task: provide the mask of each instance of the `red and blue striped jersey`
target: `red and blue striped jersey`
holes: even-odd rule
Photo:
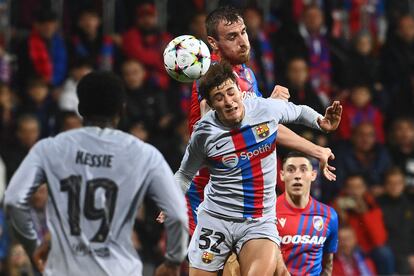
[[[303,209],[294,208],[287,202],[285,192],[277,198],[276,211],[277,209],[277,227],[281,240],[281,249],[284,260],[288,270],[292,275],[320,275],[322,268],[322,260],[323,254],[336,253],[338,242],[338,218],[334,209],[318,201],[311,197],[307,206]]]

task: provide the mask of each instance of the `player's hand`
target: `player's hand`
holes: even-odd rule
[[[330,148],[327,148],[321,147],[321,155],[319,158],[319,167],[325,178],[330,181],[334,181],[336,180],[336,176],[334,172],[336,168],[328,164],[329,160],[331,160],[335,159],[335,157]]]
[[[154,275],[157,276],[178,276],[180,273],[180,266],[178,265],[172,265],[168,264],[168,265],[164,262],[157,268]]]
[[[334,101],[333,104],[326,109],[325,115],[322,119],[318,117],[318,123],[319,125],[324,131],[329,132],[336,130],[338,127],[341,119],[342,111],[342,106],[339,101]]]
[[[46,241],[43,241],[39,247],[38,246],[32,256],[33,262],[38,270],[39,270],[39,272],[43,273],[45,268],[50,248],[50,243],[47,239]]]
[[[157,222],[161,224],[164,223],[165,219],[165,217],[166,217],[164,212],[162,211],[161,211],[156,219]]]
[[[274,99],[279,99],[283,100],[288,101],[289,97],[290,99],[290,94],[288,88],[278,85],[277,84],[274,88],[270,97]]]

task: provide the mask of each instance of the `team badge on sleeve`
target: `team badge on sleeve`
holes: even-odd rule
[[[204,251],[202,255],[202,261],[207,264],[209,264],[213,261],[214,257],[214,254],[210,252],[206,251]]]
[[[324,227],[324,223],[322,217],[320,216],[314,216],[313,219],[313,224],[314,228],[318,231],[322,231],[323,227]]]
[[[265,124],[261,124],[255,127],[256,133],[258,137],[262,138],[266,138],[269,134],[269,128],[267,124],[268,123],[263,123]]]

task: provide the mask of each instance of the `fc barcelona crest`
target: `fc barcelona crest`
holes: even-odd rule
[[[202,261],[207,264],[209,264],[213,261],[214,257],[214,254],[210,252],[206,251],[204,251],[202,255]]]
[[[261,124],[255,127],[256,133],[258,137],[262,138],[266,138],[269,134],[269,128],[267,124],[268,123],[263,123],[265,124]]]

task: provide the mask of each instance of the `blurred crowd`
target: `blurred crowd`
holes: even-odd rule
[[[198,0],[128,0],[122,1],[90,0],[86,1],[2,0],[0,7],[0,197],[14,172],[29,150],[38,140],[83,125],[77,110],[76,84],[82,77],[93,70],[112,70],[121,76],[127,89],[127,107],[120,128],[154,145],[161,151],[173,170],[177,171],[189,137],[187,122],[192,85],[175,82],[165,72],[162,54],[165,46],[174,36],[191,34],[207,42],[204,21],[208,13],[219,5],[234,5],[242,11],[251,45],[251,57],[248,64],[254,71],[263,96],[269,96],[275,83],[289,87],[292,102],[309,105],[321,113],[333,100],[340,100],[344,107],[341,125],[336,133],[327,135],[294,126],[289,127],[319,145],[331,147],[336,157],[333,164],[336,168],[337,180],[332,184],[319,177],[312,186],[312,194],[317,199],[334,206],[340,218],[339,249],[335,257],[334,275],[373,275],[380,271],[392,271],[399,274],[414,274],[414,0],[387,1],[383,0],[269,0],[246,1]],[[146,201],[145,207],[139,210],[132,239],[149,275],[155,265],[162,261],[164,242],[162,226],[154,222],[158,212],[151,201]],[[15,243],[8,229],[4,213],[0,208],[0,275],[35,275],[21,245]],[[32,197],[32,212],[40,238],[47,234],[44,210],[47,199],[47,187],[43,184]],[[281,156],[287,151],[280,147],[277,153]]]

